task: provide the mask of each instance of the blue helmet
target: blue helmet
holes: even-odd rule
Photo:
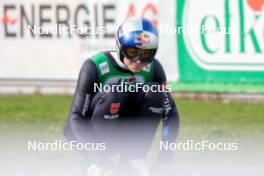
[[[144,63],[149,62],[153,59],[155,55],[158,48],[158,32],[156,28],[150,21],[145,18],[137,17],[133,17],[124,22],[118,29],[116,38],[117,46],[117,51],[120,57],[120,58],[122,62],[124,57],[125,57],[131,60],[139,60]]]

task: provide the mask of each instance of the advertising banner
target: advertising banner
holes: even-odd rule
[[[198,82],[223,83],[227,82],[238,83],[264,83],[264,0],[219,0],[215,1],[207,0],[182,0],[177,3],[178,52],[180,80],[184,82]]]
[[[157,26],[175,26],[176,16],[174,0],[168,0],[165,4],[160,0],[151,1],[149,0],[138,1],[134,0],[78,0],[74,1],[68,0],[1,0],[0,5],[0,79],[25,79],[40,80],[44,79],[53,80],[76,80],[81,66],[85,59],[94,54],[100,51],[115,50],[115,33],[118,27],[125,19],[135,16],[143,16],[148,18],[154,22]],[[157,58],[162,62],[168,75],[169,80],[177,80],[176,37],[164,32],[160,32],[160,47],[157,54]]]

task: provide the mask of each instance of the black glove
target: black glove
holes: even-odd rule
[[[149,172],[149,176],[163,176],[161,175],[168,176],[173,176],[175,175],[170,164],[166,163],[166,164],[159,162],[161,161],[156,161],[150,168]]]

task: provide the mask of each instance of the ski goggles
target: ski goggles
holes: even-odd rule
[[[157,49],[142,49],[130,47],[124,47],[123,50],[124,54],[129,60],[133,62],[138,60],[142,63],[148,63],[152,61],[155,55]]]

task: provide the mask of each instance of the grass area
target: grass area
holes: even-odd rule
[[[202,162],[211,163],[216,163],[224,167],[228,163],[240,163],[250,158],[255,163],[259,158],[263,158],[264,132],[264,120],[263,116],[264,112],[264,102],[260,103],[240,102],[233,101],[229,102],[224,102],[213,100],[207,101],[175,98],[176,103],[181,116],[180,123],[180,133],[177,142],[185,142],[188,140],[193,140],[197,142],[204,140],[212,142],[235,142],[239,144],[239,150],[236,152],[214,151],[216,152],[175,152],[174,159],[175,167],[182,167],[196,161],[200,158],[204,158]],[[52,142],[55,140],[64,139],[63,132],[64,123],[67,117],[71,102],[72,96],[52,95],[47,96],[39,95],[17,95],[13,96],[0,96],[0,151],[4,152],[7,158],[16,161],[17,157],[30,165],[39,160],[40,157],[49,160],[61,162],[67,160],[74,162],[78,161],[79,155],[65,151],[55,152],[29,152],[27,149],[27,142],[34,140],[42,142]],[[154,160],[158,153],[159,141],[154,139],[152,147],[149,151],[146,163],[150,165]],[[160,130],[156,135],[157,140],[160,135]],[[240,159],[241,155],[245,159]],[[235,161],[233,158],[239,158]]]
[[[264,103],[237,102],[235,101],[227,102],[194,100],[186,99],[176,99],[177,106],[181,116],[180,133],[179,140],[186,140],[191,138],[202,139],[237,140],[241,138],[250,138],[263,144],[264,130]],[[1,133],[0,138],[7,135],[13,135],[22,133],[35,134],[41,133],[56,137],[57,136],[62,136],[63,127],[68,113],[72,98],[71,96],[53,95],[44,96],[42,95],[16,95],[12,96],[0,96],[0,128]]]
[[[39,95],[15,95],[11,96],[0,96],[0,129],[1,133],[0,138],[2,137],[6,138],[11,135],[12,137],[21,135],[35,138],[37,136],[43,137],[48,135],[52,138],[63,137],[63,129],[64,123],[67,117],[72,97],[70,96],[51,95],[47,96]]]
[[[224,138],[235,139],[241,137],[263,137],[264,124],[264,120],[263,116],[264,112],[264,103],[237,102],[237,101],[226,102],[214,100],[207,101],[195,100],[183,100],[181,99],[176,101],[181,115],[181,137],[192,136],[202,138]]]
[[[210,92],[217,93],[264,93],[264,85],[260,83],[258,84],[251,83],[244,84],[246,83],[224,83],[226,84],[220,83],[212,83],[208,82],[200,83],[196,83],[190,82],[192,83],[184,82],[170,82],[171,88],[176,91],[191,92],[201,92],[206,93]]]

